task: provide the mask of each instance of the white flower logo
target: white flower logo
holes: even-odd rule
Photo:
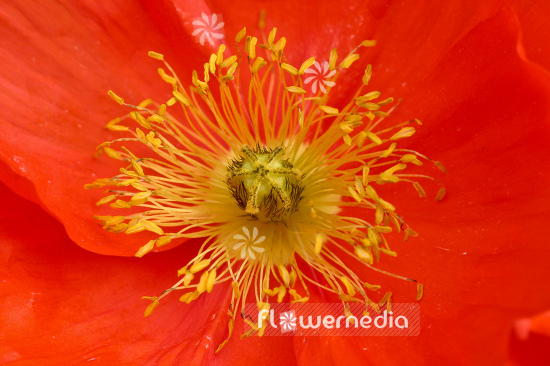
[[[329,71],[329,63],[326,61],[324,61],[322,67],[316,60],[313,66],[305,70],[305,73],[314,75],[307,77],[304,81],[305,85],[311,83],[312,81],[311,90],[316,95],[318,87],[322,93],[326,93],[325,85],[332,87],[335,85],[335,82],[326,80],[324,79],[328,79],[335,75],[336,70]]]
[[[202,13],[201,18],[197,18],[192,22],[194,29],[192,35],[196,37],[198,43],[204,45],[206,40],[210,45],[214,46],[214,39],[224,39],[224,34],[219,31],[224,26],[224,22],[222,21],[216,25],[218,18],[218,14],[212,14],[211,19],[204,13]]]
[[[281,332],[286,333],[284,332],[294,331],[296,328],[296,317],[294,311],[287,311],[289,312],[284,312],[280,314],[280,318]]]
[[[264,247],[257,245],[265,241],[265,236],[261,236],[257,238],[258,234],[258,229],[255,227],[253,228],[252,237],[250,236],[250,232],[247,227],[242,227],[243,233],[246,235],[237,234],[233,236],[233,238],[239,240],[232,248],[237,251],[242,247],[240,255],[243,260],[247,254],[252,260],[256,259],[256,255],[254,252],[258,253],[262,253],[266,250]]]

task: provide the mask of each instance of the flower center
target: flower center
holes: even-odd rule
[[[287,160],[283,159],[285,149],[281,146],[271,149],[258,145],[253,149],[246,145],[242,148],[240,156],[232,160],[228,167],[226,184],[237,205],[249,215],[261,221],[279,221],[288,217],[298,209],[304,188],[301,182],[301,173]]]
[[[230,283],[233,289],[229,311],[229,339],[237,316],[243,314],[246,302],[255,301],[259,310],[269,309],[270,302],[308,302],[310,297],[309,286],[316,286],[337,296],[349,313],[348,304],[354,302],[378,313],[383,305],[391,306],[391,291],[375,302],[380,286],[371,284],[365,269],[388,274],[376,267],[382,255],[395,256],[385,236],[392,231],[404,232],[404,240],[417,235],[396,212],[396,207],[381,197],[375,187],[404,182],[411,184],[421,197],[427,196],[418,180],[428,180],[441,185],[435,200],[443,199],[446,190],[437,180],[423,174],[402,172],[411,165],[417,170],[426,160],[445,172],[442,165],[413,150],[398,148],[399,140],[413,136],[418,120],[385,122],[392,110],[393,97],[380,100],[380,91],[366,91],[373,70],[368,64],[357,90],[340,109],[329,105],[329,95],[338,77],[360,57],[356,50],[374,45],[375,41],[364,41],[339,63],[336,49],[331,51],[327,61],[320,63],[312,56],[297,67],[290,64],[284,53],[286,38],[276,39],[276,27],[263,40],[258,49],[264,57],[256,55],[257,37],[247,36],[245,27],[235,37],[235,55],[227,57],[223,43],[204,65],[204,78],[193,70],[190,87],[183,83],[161,54],[150,52],[149,56],[162,62],[165,68],[158,69],[161,78],[170,85],[173,97],[162,103],[147,100],[137,105],[129,104],[110,90],[109,94],[117,103],[133,108],[130,113],[107,124],[109,130],[125,133],[123,137],[101,144],[97,150],[123,163],[118,176],[96,180],[86,188],[105,188],[108,195],[96,203],[117,210],[129,209],[125,216],[95,216],[107,231],[130,234],[148,231],[159,235],[137,250],[138,258],[175,240],[203,238],[203,244],[195,257],[177,272],[181,279],[157,297],[146,297],[152,301],[144,314],[148,316],[165,296],[182,290],[181,302],[190,303],[212,291],[216,284]],[[312,67],[326,75],[311,84],[311,92],[303,88],[314,79],[308,76]],[[261,327],[251,323],[253,330],[243,335],[263,334],[265,323]],[[140,158],[120,144],[138,145]],[[221,159],[229,150],[233,157],[225,167]],[[422,295],[422,286],[418,284],[418,300]],[[412,279],[390,274],[414,283]]]

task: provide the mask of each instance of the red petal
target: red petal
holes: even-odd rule
[[[212,1],[212,11],[223,14],[226,25],[226,32],[231,40],[246,25],[247,33],[259,38],[259,43],[267,43],[267,35],[274,27],[278,27],[276,41],[281,37],[287,37],[285,52],[292,64],[299,67],[302,62],[313,56],[320,62],[328,60],[332,48],[337,47],[342,58],[362,41],[364,36],[373,32],[377,24],[373,13],[378,9],[367,2],[358,0],[347,1],[345,6],[323,6],[316,2],[300,1],[282,1],[274,2],[247,0],[238,2]],[[259,37],[258,24],[261,11],[265,11],[266,16],[265,39]]]
[[[527,2],[520,0],[512,0],[510,6],[518,15],[522,29],[522,42],[526,52],[527,57],[531,60],[550,70],[550,49],[548,46],[548,39],[545,35],[550,34],[550,22],[547,21],[550,19],[550,3],[545,1],[533,2]]]
[[[516,365],[547,365],[550,361],[550,354],[549,350],[550,340],[550,312],[548,311],[538,314],[530,318],[526,318],[516,321],[515,326],[515,337],[511,338],[510,345],[511,350],[510,354]]]
[[[60,3],[50,1],[41,3],[32,2],[4,3],[0,6],[0,17],[3,25],[0,30],[1,63],[0,80],[3,86],[0,97],[2,146],[0,157],[9,168],[0,170],[1,179],[26,197],[39,198],[42,205],[65,225],[71,238],[78,244],[89,250],[106,254],[133,255],[148,239],[143,237],[127,237],[122,240],[120,235],[106,233],[91,217],[100,213],[94,203],[102,193],[85,191],[82,187],[98,178],[113,176],[120,165],[106,158],[94,159],[95,146],[117,135],[102,129],[106,122],[123,113],[121,108],[106,95],[107,90],[112,89],[132,103],[138,103],[149,97],[166,98],[171,94],[171,87],[161,82],[156,72],[158,61],[147,58],[147,51],[152,50],[168,54],[172,60],[183,60],[179,66],[194,65],[195,58],[185,54],[186,42],[181,41],[178,47],[169,46],[152,25],[152,21],[145,10],[133,1]]]
[[[24,364],[59,365],[81,363],[94,360],[106,364],[226,364],[235,360],[242,364],[252,364],[282,359],[293,365],[294,356],[290,339],[283,337],[269,339],[240,341],[237,336],[216,356],[214,351],[227,335],[227,323],[228,289],[219,284],[210,295],[202,297],[190,305],[180,303],[174,298],[164,300],[149,318],[144,318],[143,312],[149,302],[139,299],[144,295],[155,295],[162,288],[169,288],[175,280],[176,270],[189,260],[193,250],[181,247],[169,253],[151,254],[144,258],[121,258],[97,255],[75,247],[64,231],[62,226],[35,205],[10,193],[2,186],[5,195],[0,211],[0,230],[3,234],[0,249],[0,277],[3,283],[0,287],[0,335],[2,339],[0,350],[0,362],[20,361]],[[264,352],[258,352],[258,343]]]
[[[448,360],[455,364],[504,364],[508,357],[508,340],[515,320],[547,309],[550,302],[550,292],[542,290],[550,275],[547,259],[550,255],[546,232],[550,203],[550,173],[540,163],[550,152],[550,78],[546,72],[523,58],[518,49],[519,28],[513,13],[503,12],[476,27],[450,51],[426,80],[410,91],[393,120],[411,119],[411,111],[425,123],[409,143],[411,147],[445,163],[450,172],[444,177],[434,168],[432,174],[445,181],[449,194],[441,203],[414,198],[415,190],[388,186],[387,193],[405,219],[421,236],[404,244],[393,243],[399,257],[382,261],[381,268],[417,279],[426,286],[421,304],[421,335],[417,337],[378,337],[349,339],[357,351],[346,350],[350,355],[346,362],[352,364],[367,362],[377,365],[439,363]],[[315,356],[328,365],[332,357],[347,357],[333,353],[342,347],[340,339],[306,338],[307,347],[297,348],[302,341],[296,341],[298,359],[304,364]],[[395,280],[382,280],[388,290],[394,290],[393,302],[414,302],[415,288]],[[376,274],[364,273],[369,278],[380,278]]]
[[[197,19],[202,20],[202,14],[206,14],[210,19],[212,14],[219,14],[219,11],[211,11],[208,5],[205,1],[173,0],[143,0],[142,2],[150,15],[155,22],[156,26],[170,45],[182,47],[182,39],[185,43],[185,57],[194,57],[207,55],[206,58],[198,60],[198,65],[202,70],[202,65],[208,57],[209,53],[217,51],[217,47],[212,47],[207,41],[203,46],[198,43],[192,34],[194,30],[193,21]],[[218,31],[227,33],[225,30],[227,23],[224,19],[218,18],[216,25],[224,21],[224,27]],[[230,40],[234,35],[229,36]]]
[[[213,1],[211,8],[213,12],[222,13],[226,22],[226,34],[235,35],[243,26],[247,26],[249,33],[256,33],[260,11],[266,10],[266,34],[274,27],[278,28],[277,37],[285,36],[288,40],[285,52],[292,63],[298,66],[309,57],[314,56],[320,61],[327,60],[332,48],[336,48],[341,60],[365,39],[377,39],[377,45],[367,50],[361,50],[361,65],[365,66],[369,63],[374,64],[374,81],[378,81],[377,85],[384,85],[384,91],[400,98],[402,88],[425,78],[456,42],[481,21],[493,15],[502,5],[502,1],[447,1],[443,7],[427,3],[392,1],[347,1],[345,6],[322,6],[314,2],[276,2],[246,0],[237,2]],[[357,67],[338,80],[337,88],[356,88],[364,69]]]

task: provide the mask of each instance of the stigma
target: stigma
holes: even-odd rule
[[[230,192],[238,206],[252,217],[264,221],[279,221],[283,218],[287,218],[298,209],[304,188],[301,184],[301,173],[287,160],[283,160],[284,147],[278,146],[272,150],[258,144],[254,150],[247,145],[243,146],[240,157],[232,161],[228,167],[227,184]]]
[[[103,188],[107,195],[96,203],[130,213],[95,217],[105,230],[132,235],[148,230],[158,236],[136,249],[136,256],[140,257],[170,242],[198,238],[204,242],[195,257],[178,270],[179,281],[158,296],[144,297],[151,301],[144,314],[149,316],[164,297],[180,292],[180,301],[189,304],[224,282],[232,285],[231,305],[228,311],[229,339],[237,316],[243,313],[246,302],[255,302],[260,310],[268,309],[272,302],[308,302],[310,297],[308,284],[335,295],[344,305],[359,302],[376,311],[382,304],[391,302],[391,292],[377,299],[373,295],[381,288],[369,281],[369,271],[377,271],[415,283],[409,278],[388,273],[376,267],[382,257],[398,255],[390,248],[386,235],[391,232],[402,233],[405,240],[417,235],[397,212],[396,208],[376,190],[386,184],[410,184],[422,198],[427,195],[419,181],[426,180],[440,186],[436,199],[441,201],[446,191],[438,180],[417,172],[427,161],[445,172],[441,164],[416,151],[397,147],[400,140],[412,137],[421,121],[414,118],[404,121],[386,122],[396,104],[391,97],[382,98],[379,91],[368,90],[373,67],[367,66],[355,92],[339,109],[330,104],[331,89],[360,56],[358,50],[374,46],[375,41],[365,40],[341,60],[334,49],[321,64],[313,56],[293,66],[284,54],[286,38],[277,38],[277,28],[260,38],[247,36],[245,27],[235,37],[235,55],[228,55],[224,44],[204,62],[204,69],[192,72],[189,85],[181,80],[161,53],[150,52],[149,56],[163,64],[157,71],[173,96],[159,103],[148,99],[134,106],[110,90],[109,95],[119,104],[130,108],[130,112],[109,122],[105,128],[122,133],[120,138],[102,143],[96,150],[122,162],[119,174],[91,183],[85,188]],[[326,71],[325,80],[307,88],[311,67]],[[263,334],[264,328],[252,323],[252,330],[244,335]],[[358,262],[365,269],[357,272],[351,269]],[[414,172],[404,173],[411,165],[417,168]],[[424,288],[418,285],[418,299]]]

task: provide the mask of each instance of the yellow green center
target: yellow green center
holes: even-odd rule
[[[231,194],[235,199],[237,205],[249,215],[262,221],[279,221],[289,216],[296,211],[301,200],[304,187],[300,182],[302,177],[300,173],[289,161],[283,159],[285,149],[281,146],[271,149],[258,145],[253,149],[246,145],[242,148],[240,156],[232,160],[228,167],[226,183]]]

